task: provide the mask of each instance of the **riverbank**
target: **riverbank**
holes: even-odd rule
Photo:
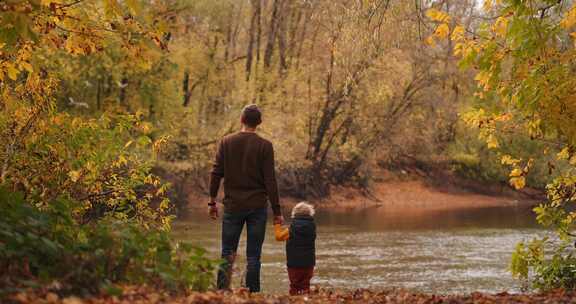
[[[173,295],[165,291],[160,291],[141,286],[139,287],[127,287],[121,296],[112,296],[102,295],[85,298],[73,297],[67,297],[61,298],[54,293],[40,294],[31,294],[21,293],[10,298],[12,303],[90,304],[151,303],[171,303],[202,304],[214,303],[227,304],[245,304],[326,303],[387,303],[391,304],[402,303],[452,304],[469,303],[499,303],[503,304],[514,303],[574,303],[576,299],[576,293],[559,290],[534,294],[510,294],[506,293],[494,294],[473,293],[466,295],[437,295],[413,293],[408,291],[400,290],[375,291],[371,290],[358,290],[350,291],[326,289],[316,291],[309,295],[301,296],[291,296],[283,295],[275,296],[263,294],[252,295],[243,290],[239,290],[232,293],[219,293],[215,292],[195,293],[184,295]]]
[[[321,199],[309,200],[318,209],[329,209],[334,212],[345,212],[384,208],[388,210],[399,211],[440,211],[445,210],[519,206],[529,206],[536,205],[539,201],[539,192],[535,190],[525,190],[525,192],[517,192],[505,185],[488,185],[473,181],[457,178],[450,174],[436,172],[430,175],[426,175],[416,170],[403,169],[395,171],[382,170],[375,175],[372,184],[366,189],[342,186],[332,186],[330,196]],[[192,209],[205,208],[207,196],[197,191],[188,191],[187,207]],[[302,200],[284,195],[281,199],[283,207],[288,210]]]

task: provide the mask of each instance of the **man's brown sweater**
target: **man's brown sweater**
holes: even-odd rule
[[[232,212],[266,207],[269,200],[274,214],[280,216],[281,212],[275,175],[274,152],[272,143],[253,132],[240,132],[223,137],[219,145],[210,178],[210,197],[217,197],[221,179],[224,178],[224,201],[225,211]]]

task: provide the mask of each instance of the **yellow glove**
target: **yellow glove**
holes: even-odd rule
[[[284,241],[288,240],[289,236],[289,229],[284,227],[281,226],[283,225],[277,224],[274,225],[274,229],[275,237],[276,241]]]

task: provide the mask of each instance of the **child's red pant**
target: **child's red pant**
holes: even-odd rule
[[[309,293],[310,289],[310,281],[313,276],[314,271],[314,267],[300,268],[293,268],[289,267],[288,272],[290,283],[290,295],[294,295],[306,293]]]

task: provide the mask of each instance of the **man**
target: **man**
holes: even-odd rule
[[[268,200],[273,211],[275,224],[283,224],[275,174],[275,170],[273,145],[267,140],[256,134],[256,128],[261,124],[261,113],[257,105],[248,105],[243,109],[241,117],[242,131],[224,137],[219,144],[211,174],[210,189],[209,216],[215,220],[218,216],[218,208],[216,204],[216,199],[222,177],[224,181],[224,211],[222,223],[222,250],[221,255],[223,262],[218,271],[217,284],[217,289],[229,289],[232,271],[240,236],[245,223],[247,228],[247,242],[246,255],[247,259],[246,286],[251,292],[260,292],[260,284],[261,253],[266,229]]]

